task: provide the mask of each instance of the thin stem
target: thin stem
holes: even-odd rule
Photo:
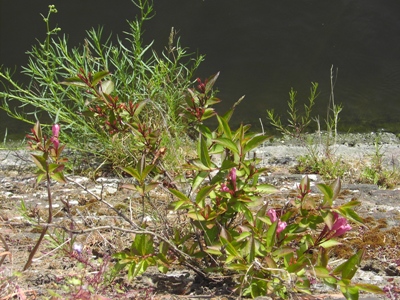
[[[27,261],[23,269],[23,271],[27,270],[31,265],[33,260],[33,258],[37,251],[46,233],[49,226],[45,225],[41,234],[35,246],[31,252]],[[46,176],[47,182],[48,202],[49,202],[48,219],[47,224],[51,224],[52,222],[52,201],[50,185],[50,174],[48,169],[48,165],[47,164]]]

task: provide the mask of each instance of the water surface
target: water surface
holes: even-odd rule
[[[193,50],[206,55],[206,60],[199,69],[199,76],[204,77],[221,71],[217,86],[220,91],[219,95],[223,102],[218,109],[222,113],[243,95],[247,95],[245,101],[239,106],[233,123],[250,122],[258,127],[260,118],[267,127],[266,109],[273,108],[281,114],[285,113],[290,87],[298,90],[299,103],[307,99],[310,82],[319,82],[320,93],[314,115],[320,115],[321,121],[325,116],[330,90],[330,71],[332,64],[338,71],[334,92],[336,103],[343,103],[344,109],[340,116],[343,130],[360,131],[383,129],[398,133],[400,126],[400,17],[400,2],[396,0],[386,0],[382,2],[371,0],[339,0],[335,1],[321,0],[242,1],[238,0],[225,1],[221,0],[155,0],[156,17],[146,25],[146,40],[155,39],[155,45],[159,50],[166,44],[171,26],[177,29],[183,44]],[[27,57],[24,53],[38,39],[43,40],[45,29],[39,13],[47,13],[47,7],[52,1],[33,1],[16,0],[0,2],[0,63],[11,68],[26,63]],[[113,2],[102,0],[72,0],[56,3],[59,13],[52,17],[70,38],[71,45],[76,45],[84,40],[86,30],[99,24],[105,26],[105,31],[119,34],[128,28],[125,19],[132,19],[137,11],[129,0],[120,0]],[[0,138],[6,126],[9,133],[20,133],[28,128],[0,113]]]

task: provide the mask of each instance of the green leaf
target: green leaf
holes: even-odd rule
[[[167,255],[167,253],[169,249],[169,244],[163,241],[161,241],[159,247],[159,253],[163,255]]]
[[[361,290],[365,291],[369,293],[381,294],[385,294],[385,293],[382,289],[375,285],[364,283],[356,283],[355,286],[358,287],[359,290]]]
[[[145,180],[149,173],[153,170],[155,166],[154,164],[149,164],[151,165],[147,165],[142,171],[141,174],[141,178],[142,180],[141,181]]]
[[[232,133],[229,125],[226,119],[218,115],[217,114],[217,118],[219,125],[219,127],[220,131],[224,133],[226,137],[227,138],[231,140],[232,138]]]
[[[37,121],[34,126],[34,129],[33,127],[35,134],[36,132],[36,136],[37,136],[39,141],[41,142],[42,140],[42,131],[41,126],[39,121]]]
[[[217,114],[213,108],[206,108],[204,111],[204,112],[201,118],[201,121],[203,121],[212,117]]]
[[[173,210],[186,209],[193,205],[192,204],[190,201],[179,200],[179,201],[172,202],[170,205],[170,206]]]
[[[124,183],[126,184],[121,185],[121,188],[126,189],[138,191],[136,190],[138,189],[136,185],[132,184]]]
[[[216,143],[219,144],[232,151],[233,153],[238,154],[239,154],[239,151],[236,144],[231,140],[227,138],[219,138],[212,140]]]
[[[290,273],[296,273],[303,269],[307,265],[307,261],[301,260],[299,262],[292,264],[289,265],[286,270]]]
[[[239,271],[248,271],[249,267],[247,264],[242,264],[232,263],[231,265],[230,263],[228,267],[227,265],[227,268],[232,270]]]
[[[336,208],[337,212],[338,212],[343,215],[347,218],[355,222],[360,224],[364,224],[364,222],[360,216],[353,210],[350,208],[344,207],[346,208],[340,207],[337,210]]]
[[[168,267],[164,265],[158,264],[158,269],[161,273],[166,274],[169,270],[169,268]]]
[[[64,169],[64,165],[61,164],[61,165],[55,163],[52,163],[48,164],[48,169],[49,173],[55,172],[59,172],[63,170]]]
[[[267,232],[266,241],[266,245],[267,251],[271,251],[271,250],[275,243],[276,235],[276,231],[278,223],[277,221],[273,223],[272,224],[268,229]]]
[[[202,135],[198,143],[198,155],[201,162],[201,163],[209,169],[211,169],[212,164],[210,158],[208,150],[206,141],[204,137]]]
[[[362,249],[352,256],[346,261],[337,267],[333,270],[332,274],[336,275],[341,273],[342,275],[342,280],[351,280],[357,270],[365,251],[366,250]]]
[[[332,190],[333,194],[332,195],[332,200],[335,200],[338,196],[340,194],[341,188],[341,183],[340,178],[337,178],[330,186]]]
[[[100,72],[96,72],[93,76],[92,79],[93,79],[91,83],[93,85],[91,86],[96,86],[98,82],[104,78],[111,73],[108,72],[110,71],[98,71]]]
[[[76,76],[77,77],[72,77],[68,78],[61,82],[58,83],[60,84],[73,86],[82,87],[87,87],[87,84],[83,82],[84,81],[80,78]]]
[[[151,182],[147,184],[145,184],[144,192],[148,192],[158,187],[161,184],[158,182]]]
[[[181,200],[186,202],[189,201],[190,203],[190,199],[184,194],[178,190],[170,188],[169,191],[175,196]]]
[[[46,178],[46,176],[45,178],[46,173],[42,171],[37,172],[38,175],[37,176],[37,184],[38,184],[43,180]]]
[[[67,183],[66,178],[64,176],[63,172],[56,172],[52,174],[51,173],[50,177],[60,183]]]
[[[274,257],[278,257],[277,258],[285,256],[288,254],[290,254],[296,251],[295,250],[295,249],[288,247],[282,247],[284,248],[280,248],[276,250],[272,253]]]
[[[208,94],[212,89],[215,83],[219,76],[220,72],[219,72],[214,75],[208,78],[208,79],[205,86],[205,94]]]
[[[353,200],[351,201],[350,201],[340,206],[340,208],[351,208],[357,206],[359,206],[361,203],[361,201]]]
[[[42,156],[37,155],[33,154],[32,155],[33,160],[36,165],[41,171],[46,172],[47,167],[47,163],[46,159]]]
[[[208,139],[212,139],[212,132],[209,127],[208,127],[204,125],[200,124],[199,126],[198,124],[198,128],[200,132],[201,133]]]
[[[263,143],[271,137],[263,135],[258,135],[256,136],[255,136],[245,143],[244,148],[244,154],[247,153],[258,146]]]
[[[238,166],[238,164],[228,159],[227,159],[223,161],[220,168],[221,171],[231,169]]]
[[[197,189],[205,179],[206,178],[208,177],[209,173],[208,171],[202,171],[198,172],[194,179],[192,183],[192,188],[191,186],[192,191],[196,191]]]
[[[141,112],[147,103],[150,102],[150,99],[146,99],[146,100],[141,101],[136,104],[137,106],[134,112],[134,116],[138,116]]]
[[[205,248],[205,252],[210,254],[213,255],[221,256],[222,254],[221,250],[219,249],[222,247],[218,246],[220,247],[209,246],[206,250]]]
[[[112,93],[114,89],[114,82],[110,80],[106,80],[108,81],[105,81],[101,83],[101,87],[100,92],[108,95]]]
[[[220,99],[215,97],[210,97],[212,98],[207,99],[206,104],[206,106],[209,106],[217,104],[221,102],[221,100]]]
[[[333,247],[339,245],[343,244],[342,243],[337,241],[338,240],[333,239],[329,239],[331,240],[328,240],[318,245],[324,248],[328,248]]]
[[[154,252],[154,247],[153,238],[151,235],[147,234],[137,234],[134,241],[134,247],[137,251],[139,255],[144,256],[155,253]]]
[[[196,221],[205,221],[205,219],[202,215],[197,212],[193,211],[191,211],[187,213],[187,216],[192,219]]]
[[[317,266],[313,268],[313,272],[314,271],[316,276],[319,278],[328,278],[333,277],[329,274],[331,273],[324,267],[320,266]]]
[[[130,175],[136,179],[136,180],[141,181],[142,181],[141,175],[137,169],[130,166],[128,167],[121,168],[122,170]]]
[[[327,226],[328,226],[329,230],[331,230],[334,222],[334,216],[332,212],[330,211],[321,211],[321,214],[324,221]]]
[[[333,192],[331,188],[327,185],[323,184],[317,184],[317,186],[322,193],[324,194],[324,198],[323,205],[324,206],[328,205],[328,207],[331,207],[333,203]]]
[[[204,206],[204,201],[205,199],[209,194],[215,187],[215,185],[210,185],[212,186],[206,186],[200,189],[198,193],[197,194],[196,198],[196,202],[199,206],[203,208]],[[203,204],[200,204],[201,203]]]
[[[337,287],[337,280],[335,278],[331,277],[329,278],[323,278],[323,280],[324,284],[328,286],[333,289],[336,289]]]
[[[196,159],[190,161],[190,164],[186,165],[185,167],[196,170],[207,171],[212,171],[212,168],[203,164],[200,160]]]
[[[272,185],[268,184],[261,184],[256,186],[256,191],[261,193],[265,193],[269,194],[274,193],[278,191],[278,189]]]
[[[220,239],[221,243],[225,248],[228,254],[234,258],[241,259],[241,255],[240,254],[236,249],[229,241],[224,238],[220,236]]]
[[[245,97],[244,95],[240,97],[234,104],[223,116],[227,122],[229,122],[233,114],[234,110],[242,101]]]
[[[357,287],[355,286],[350,285],[346,284],[341,284],[341,281],[339,281],[340,287],[341,290],[346,299],[351,300],[358,300],[359,298],[359,291]]]

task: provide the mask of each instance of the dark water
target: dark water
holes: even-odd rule
[[[334,1],[320,0],[243,1],[239,0],[155,0],[156,17],[147,24],[146,37],[149,41],[155,39],[158,48],[166,44],[169,32],[172,26],[180,32],[182,45],[206,55],[206,60],[200,68],[198,76],[204,77],[222,71],[217,84],[223,104],[218,108],[222,113],[241,96],[246,95],[245,101],[237,108],[234,122],[250,122],[259,127],[259,117],[267,127],[266,109],[274,108],[281,114],[285,112],[288,93],[291,87],[298,91],[299,102],[307,99],[310,82],[319,82],[320,92],[315,113],[325,118],[330,89],[330,70],[332,65],[339,70],[335,88],[335,101],[345,106],[340,116],[343,130],[358,131],[385,129],[396,133],[400,131],[400,0],[377,1],[373,0],[338,0]],[[50,1],[0,0],[1,19],[0,34],[0,64],[10,67],[26,63],[25,53],[37,39],[43,40],[45,29],[39,13],[46,13]],[[64,32],[69,35],[71,44],[76,45],[84,39],[86,30],[99,24],[105,26],[105,31],[119,34],[128,28],[125,19],[132,19],[137,11],[129,0],[108,1],[80,0],[70,0],[55,4],[60,12],[53,17]],[[19,133],[26,128],[0,113],[0,140],[6,126],[10,133]]]

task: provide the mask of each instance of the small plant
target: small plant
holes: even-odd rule
[[[37,183],[43,180],[46,180],[47,190],[48,208],[49,206],[48,213],[47,224],[51,224],[52,222],[53,212],[51,188],[51,179],[64,183],[66,182],[63,172],[64,164],[68,159],[61,157],[65,145],[61,145],[59,140],[60,126],[56,124],[52,126],[52,135],[50,138],[43,134],[41,126],[38,121],[31,130],[31,134],[26,136],[27,137],[29,146],[31,150],[38,151],[43,155],[31,154],[34,162],[38,168],[37,175]],[[48,229],[48,225],[44,225],[41,234],[35,246],[32,250],[26,263],[23,270],[27,270],[30,266],[35,255]]]
[[[306,131],[312,120],[311,115],[313,106],[318,95],[317,91],[318,87],[318,83],[312,82],[312,85],[310,89],[309,103],[304,105],[304,111],[301,115],[297,106],[297,100],[296,98],[297,92],[291,89],[289,93],[288,110],[288,116],[287,125],[283,124],[279,116],[276,115],[273,109],[267,111],[267,116],[272,126],[274,126],[282,135],[287,136],[294,138],[302,139]]]
[[[297,172],[301,174],[320,174],[324,180],[333,180],[336,178],[345,178],[346,173],[349,169],[349,166],[339,158],[335,157],[334,155],[330,155],[322,156],[315,152],[311,150],[313,146],[310,146],[309,150],[309,154],[302,156],[298,158],[298,163],[296,167]]]
[[[342,105],[335,104],[334,89],[334,74],[332,65],[330,78],[331,88],[331,92],[327,109],[327,115],[325,120],[326,126],[326,133],[322,133],[319,117],[312,118],[316,121],[318,128],[318,138],[317,142],[312,136],[305,136],[305,130],[309,125],[312,119],[311,117],[312,109],[315,103],[315,99],[318,94],[317,92],[318,84],[313,82],[310,91],[309,104],[304,106],[304,115],[300,116],[297,109],[296,92],[292,89],[289,94],[290,98],[288,102],[288,125],[283,125],[279,117],[275,115],[273,110],[267,110],[267,116],[271,123],[283,136],[287,136],[298,139],[304,144],[308,151],[308,154],[299,158],[299,163],[296,169],[301,173],[317,173],[322,175],[324,179],[329,180],[339,177],[343,177],[344,173],[348,170],[347,166],[343,165],[341,159],[336,157],[332,151],[332,146],[336,144],[339,119],[339,115],[343,108]]]
[[[100,258],[95,261],[91,260],[91,253],[84,252],[81,245],[74,244],[74,250],[68,253],[70,257],[76,264],[77,270],[75,274],[71,274],[67,277],[57,279],[61,282],[62,281],[66,283],[61,285],[61,291],[49,291],[49,294],[57,299],[63,299],[67,298],[70,299],[112,299],[103,296],[109,288],[108,276],[110,260],[110,257]]]
[[[360,181],[369,182],[377,185],[382,188],[391,188],[395,187],[398,183],[400,179],[400,175],[394,162],[391,170],[384,167],[383,161],[384,154],[382,151],[382,145],[380,145],[379,136],[375,141],[375,152],[371,160],[370,165],[366,165],[361,171],[360,177]]]

